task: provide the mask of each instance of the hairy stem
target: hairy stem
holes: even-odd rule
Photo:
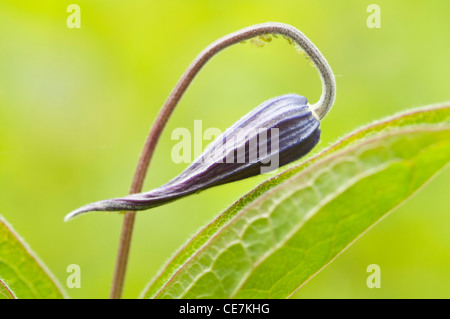
[[[318,70],[322,81],[323,90],[320,100],[310,107],[321,120],[333,105],[335,97],[335,80],[332,72],[326,60],[312,42],[296,28],[286,24],[269,22],[248,27],[225,36],[212,43],[197,56],[182,76],[168,97],[157,117],[144,145],[134,176],[130,190],[130,194],[141,192],[146,174],[157,143],[166,124],[173,111],[192,81],[205,64],[215,55],[224,49],[234,44],[265,34],[280,34],[289,38],[299,45],[309,57]],[[136,212],[129,211],[125,214],[112,286],[110,298],[117,299],[121,297],[122,293],[130,247]]]

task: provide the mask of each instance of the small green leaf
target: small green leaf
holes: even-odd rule
[[[0,216],[0,299],[3,296],[11,298],[30,299],[41,299],[45,298],[54,299],[64,298],[65,294],[56,281],[43,264],[19,237],[14,231],[10,225]]]
[[[368,126],[351,134],[310,160],[296,165],[272,179],[265,182],[239,200],[193,238],[172,260],[163,271],[143,293],[143,298],[286,298],[329,263],[374,224],[408,198],[448,163],[450,156],[450,106],[444,105],[414,110]]]

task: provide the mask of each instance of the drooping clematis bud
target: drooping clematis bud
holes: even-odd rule
[[[215,186],[243,179],[273,170],[300,158],[309,152],[318,143],[320,136],[320,123],[316,116],[311,110],[305,97],[294,94],[289,94],[270,99],[262,104],[242,118],[213,141],[206,149],[201,156],[197,159],[179,175],[165,185],[144,193],[135,194],[124,197],[99,201],[82,207],[68,214],[64,220],[68,220],[79,214],[90,211],[135,211],[149,209],[202,190]]]

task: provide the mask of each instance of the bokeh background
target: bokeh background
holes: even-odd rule
[[[337,76],[338,93],[335,106],[322,125],[323,136],[316,152],[353,129],[401,110],[450,100],[450,40],[449,1],[376,1],[381,8],[381,29],[370,29],[366,26],[368,1],[173,1],[76,1],[81,8],[81,29],[69,29],[66,25],[68,1],[24,1],[2,0],[0,4],[0,212],[27,241],[64,285],[67,277],[66,266],[74,263],[81,266],[82,288],[67,290],[70,296],[76,298],[106,298],[109,292],[123,216],[117,214],[97,213],[64,224],[64,214],[86,203],[126,194],[145,138],[156,115],[174,85],[196,54],[218,37],[255,23],[277,21],[292,24],[304,32],[323,52]],[[378,224],[297,293],[296,298],[398,298],[403,297],[450,298],[450,224],[449,169],[437,177],[414,197]],[[170,139],[171,131],[179,126],[193,129],[194,120],[203,119],[203,128],[217,127],[223,130],[262,101],[277,95],[296,92],[314,102],[320,97],[321,85],[316,70],[282,38],[260,48],[249,43],[237,45],[220,54],[201,72],[174,113],[160,141],[145,184],[146,190],[163,184],[183,170],[187,164],[174,164],[169,155],[176,142]],[[176,202],[138,214],[124,295],[128,298],[135,298],[174,252],[203,225],[267,177],[262,176],[212,189]],[[381,265],[381,289],[368,289],[366,266],[373,263]]]

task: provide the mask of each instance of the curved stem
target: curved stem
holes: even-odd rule
[[[236,43],[262,35],[269,34],[281,34],[291,39],[299,45],[309,57],[318,70],[321,77],[323,89],[321,97],[319,101],[311,107],[320,120],[325,116],[332,106],[335,98],[335,80],[332,72],[326,60],[315,46],[305,35],[295,28],[289,25],[281,23],[273,23],[269,22],[248,27],[225,36],[214,42],[207,47],[195,58],[176,85],[170,94],[157,117],[144,145],[134,176],[130,190],[130,194],[141,192],[148,167],[161,134],[168,120],[176,106],[194,78],[206,63],[214,56],[222,50]],[[119,249],[110,297],[111,298],[120,298],[122,293],[134,222],[136,212],[127,212],[124,218]]]

